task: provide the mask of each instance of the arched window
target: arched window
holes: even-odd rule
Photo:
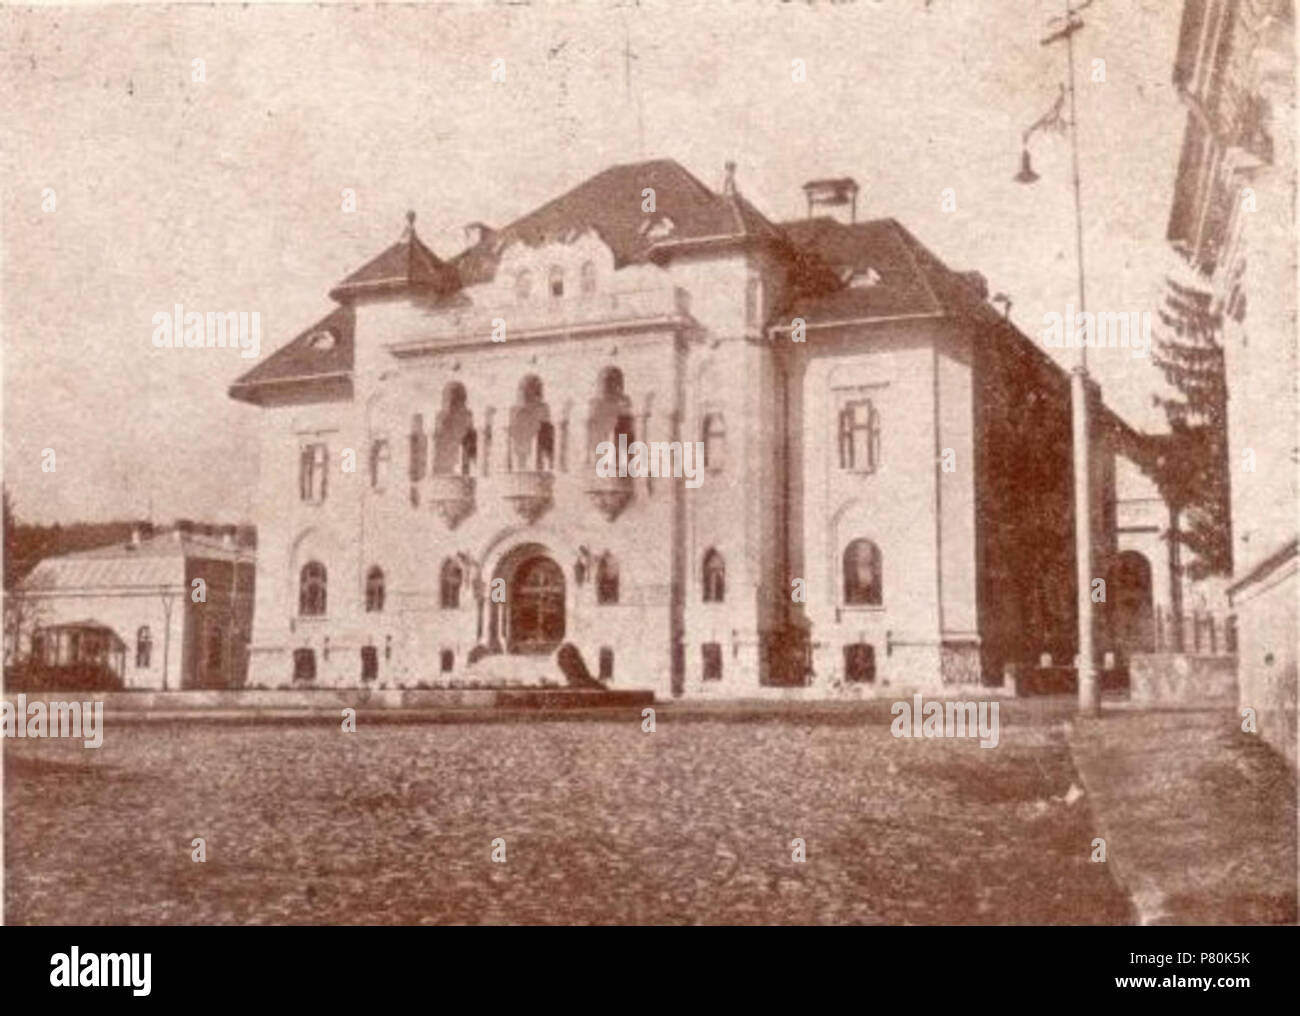
[[[723,467],[725,460],[726,430],[724,418],[722,412],[710,412],[704,417],[703,426],[704,463],[706,468],[713,470],[719,470]]]
[[[554,465],[555,443],[555,430],[553,424],[548,420],[543,420],[537,429],[535,462],[537,471],[549,472],[553,471]]]
[[[594,293],[596,289],[596,270],[593,262],[587,261],[582,264],[580,271],[580,290],[583,295],[590,295]]]
[[[882,576],[880,551],[872,541],[865,539],[855,539],[846,547],[843,558],[844,584],[844,603],[848,605],[864,605],[879,606],[882,602]]]
[[[459,565],[454,559],[448,558],[443,563],[440,576],[440,606],[444,609],[458,609],[460,602],[460,593],[463,580],[463,571]]]
[[[551,266],[549,270],[549,289],[551,298],[561,298],[564,294],[564,274],[563,269],[559,266]]]
[[[520,302],[525,302],[529,299],[531,294],[532,280],[531,273],[527,270],[522,270],[515,276],[515,291],[516,299]]]
[[[619,568],[616,558],[610,553],[606,552],[598,559],[596,571],[596,588],[598,604],[617,604],[619,600]]]
[[[136,663],[137,668],[150,668],[152,642],[150,629],[148,625],[139,627],[137,632]]]
[[[593,461],[599,457],[598,450],[601,443],[610,442],[617,448],[621,434],[625,434],[629,446],[636,438],[630,400],[624,390],[624,375],[618,367],[610,366],[601,371],[597,386],[597,395],[590,401],[588,416],[588,436],[589,454]]]
[[[721,554],[714,549],[710,549],[705,555],[703,562],[703,602],[722,603],[725,599],[725,563]]]
[[[442,408],[437,419],[434,434],[433,473],[440,475],[472,475],[477,458],[477,437],[474,429],[472,412],[467,408],[467,395],[464,386],[458,382],[451,382],[444,388]]]
[[[303,566],[300,575],[299,616],[323,616],[326,611],[327,572],[324,565],[316,561],[311,561]]]
[[[385,591],[385,585],[384,574],[381,568],[377,566],[372,566],[367,573],[365,595],[365,607],[367,613],[384,611]]]
[[[542,381],[537,376],[529,374],[521,381],[516,404],[511,411],[510,436],[510,468],[512,472],[551,471],[554,466],[555,430],[550,418],[550,410],[544,398]]]

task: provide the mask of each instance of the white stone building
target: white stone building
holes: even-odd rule
[[[619,686],[649,687],[665,695],[858,694],[870,689],[1000,680],[1005,663],[1073,652],[1074,599],[1068,379],[1053,360],[987,304],[982,277],[949,271],[896,222],[811,216],[814,206],[845,210],[857,186],[847,179],[809,184],[809,219],[774,225],[736,191],[733,168],[717,194],[670,160],[613,167],[499,231],[475,223],[469,247],[445,263],[420,242],[414,229],[331,291],[339,307],[233,384],[230,395],[261,408],[258,597],[249,681],[274,687],[294,681],[331,685],[561,680],[552,654],[571,642],[594,674]],[[1113,451],[1136,438],[1097,402],[1094,542],[1101,576],[1121,550]],[[625,442],[699,443],[700,477],[601,476],[596,466],[599,444]]]

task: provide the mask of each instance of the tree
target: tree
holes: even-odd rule
[[[6,487],[0,487],[0,499],[2,499],[3,523],[3,588],[7,591],[13,588],[16,583],[17,573],[16,563],[18,554],[17,525],[13,510],[11,497]]]
[[[27,595],[35,586],[23,589],[20,585],[24,573],[21,564],[19,527],[13,509],[12,500],[7,488],[1,488],[0,496],[2,502],[4,549],[3,576],[3,626],[4,664],[13,664],[21,658],[25,641],[30,643],[31,634],[45,622],[47,610],[42,598]]]
[[[1222,342],[1222,317],[1209,292],[1169,279],[1164,307],[1158,313],[1166,333],[1157,339],[1152,359],[1178,394],[1172,397],[1153,396],[1154,404],[1163,409],[1171,431],[1152,442],[1153,474],[1170,509],[1172,523],[1169,538],[1192,555],[1184,570],[1193,578],[1231,574],[1231,535],[1227,435],[1227,395]]]

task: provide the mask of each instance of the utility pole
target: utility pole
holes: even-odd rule
[[[164,635],[164,651],[162,681],[162,690],[168,690],[168,676],[169,654],[171,627],[171,616],[173,601],[173,595],[169,593],[163,593],[161,597],[164,607],[165,614]]]
[[[630,26],[625,22],[625,46],[624,50],[625,78],[625,97],[629,104],[635,101],[637,116],[638,146],[639,158],[644,159],[645,155],[643,119],[641,101],[638,95],[634,101],[632,90],[632,61],[640,58],[633,51],[630,44]]]
[[[1072,445],[1075,527],[1077,620],[1078,624],[1076,670],[1079,715],[1094,716],[1100,713],[1100,691],[1096,669],[1091,591],[1092,575],[1091,502],[1090,497],[1088,383],[1086,335],[1077,345],[1078,357],[1071,371]],[[1041,45],[1048,46],[1064,40],[1066,44],[1069,111],[1068,126],[1071,140],[1072,176],[1075,217],[1078,302],[1080,317],[1086,311],[1083,230],[1078,150],[1078,133],[1073,36],[1085,26],[1078,13],[1091,5],[1094,0],[1086,0],[1075,8],[1066,0],[1063,25],[1041,40]],[[1058,114],[1055,110],[1025,132],[1021,174],[1016,179],[1027,184],[1038,178],[1030,169],[1027,144],[1030,134]],[[1072,320],[1065,324],[1079,338]]]

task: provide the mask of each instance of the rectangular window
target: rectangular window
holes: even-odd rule
[[[361,681],[371,681],[376,679],[378,675],[378,654],[375,646],[364,646],[360,648],[361,668]]]
[[[293,681],[298,682],[314,682],[316,674],[316,663],[314,650],[307,648],[294,650],[293,659]]]
[[[845,675],[846,681],[852,683],[874,683],[875,673],[874,646],[864,643],[847,644],[843,647]]]
[[[614,652],[612,648],[608,647],[602,647],[599,651],[599,679],[604,682],[608,682],[612,680],[614,675]]]
[[[308,503],[322,503],[326,495],[326,480],[328,460],[327,444],[317,442],[303,445],[300,454],[300,499]]]
[[[870,400],[857,400],[846,403],[840,411],[838,440],[840,469],[864,472],[874,471],[878,467],[880,438],[879,431],[879,415]]]
[[[747,325],[753,326],[759,324],[760,308],[761,284],[759,278],[748,278],[745,293],[745,321]]]
[[[424,430],[424,423],[422,414],[415,414],[412,418],[412,425],[409,441],[409,478],[414,483],[418,482],[425,477],[429,454],[428,437]]]
[[[209,683],[223,679],[224,649],[225,633],[218,625],[210,624],[205,627],[206,651],[206,659],[205,672]]]
[[[389,443],[386,438],[377,438],[372,441],[370,459],[371,487],[377,491],[382,491],[387,484],[391,454]]]
[[[710,471],[721,471],[724,465],[726,436],[725,423],[724,418],[721,412],[710,412],[705,415],[703,429],[704,465]]]
[[[720,643],[707,643],[702,645],[703,681],[718,681],[722,679],[722,652]]]

